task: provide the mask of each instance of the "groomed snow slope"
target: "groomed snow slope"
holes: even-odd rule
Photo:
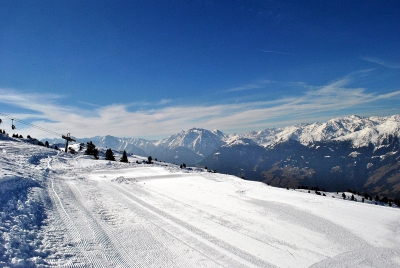
[[[400,267],[400,209],[385,207],[304,193],[298,191],[274,188],[258,182],[245,181],[233,176],[195,171],[182,171],[174,166],[118,163],[92,159],[88,156],[66,154],[42,147],[9,140],[0,140],[0,266],[23,267],[33,266],[40,267],[56,266],[67,267]]]

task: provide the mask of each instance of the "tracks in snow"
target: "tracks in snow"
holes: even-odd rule
[[[64,177],[61,173],[51,176],[48,184],[49,192],[56,212],[53,216],[59,232],[63,230],[63,237],[52,238],[59,241],[64,262],[60,262],[56,257],[45,260],[54,265],[66,267],[81,267],[85,266],[100,267],[274,267],[271,264],[194,226],[187,222],[167,213],[146,201],[143,197],[150,194],[136,187],[129,188],[129,191],[117,183],[105,180],[96,181],[77,176],[66,170]],[[47,171],[51,170],[51,160],[47,164]]]
[[[190,224],[178,218],[159,209],[133,194],[122,187],[113,183],[102,181],[103,184],[109,189],[114,189],[115,194],[119,193],[121,198],[125,199],[125,204],[135,207],[139,207],[147,213],[147,217],[152,220],[155,225],[158,222],[163,222],[169,224],[161,228],[169,230],[181,240],[188,244],[190,244],[197,240],[195,243],[197,248],[201,248],[201,253],[211,259],[216,260],[221,265],[227,267],[274,267],[273,265],[262,260],[257,257],[246,252],[209,234]],[[202,245],[199,246],[199,241]]]

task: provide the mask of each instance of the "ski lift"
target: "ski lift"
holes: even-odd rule
[[[12,129],[15,130],[16,128],[14,124],[13,123],[14,118],[13,120],[12,118]]]
[[[70,133],[69,133],[65,136],[66,135],[62,135],[62,138],[66,140],[65,152],[68,152],[68,145],[70,141],[72,142],[76,142],[76,140],[72,139],[70,135]]]

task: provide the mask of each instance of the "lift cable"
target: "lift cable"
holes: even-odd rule
[[[51,134],[58,136],[61,136],[62,138],[66,137],[64,135],[44,128],[30,123],[16,118],[2,113],[0,113],[0,115],[15,121],[32,127],[48,133]],[[67,136],[69,137],[69,133]]]

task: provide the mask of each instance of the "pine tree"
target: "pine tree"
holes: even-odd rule
[[[88,155],[93,155],[96,159],[100,158],[98,156],[98,150],[94,144],[93,144],[92,141],[88,142],[87,143],[85,154]]]
[[[113,153],[111,149],[110,148],[106,150],[105,159],[105,160],[114,161],[115,161],[115,158]]]
[[[126,162],[127,164],[128,160],[127,155],[125,149],[123,152],[123,155],[120,161],[121,162]]]

